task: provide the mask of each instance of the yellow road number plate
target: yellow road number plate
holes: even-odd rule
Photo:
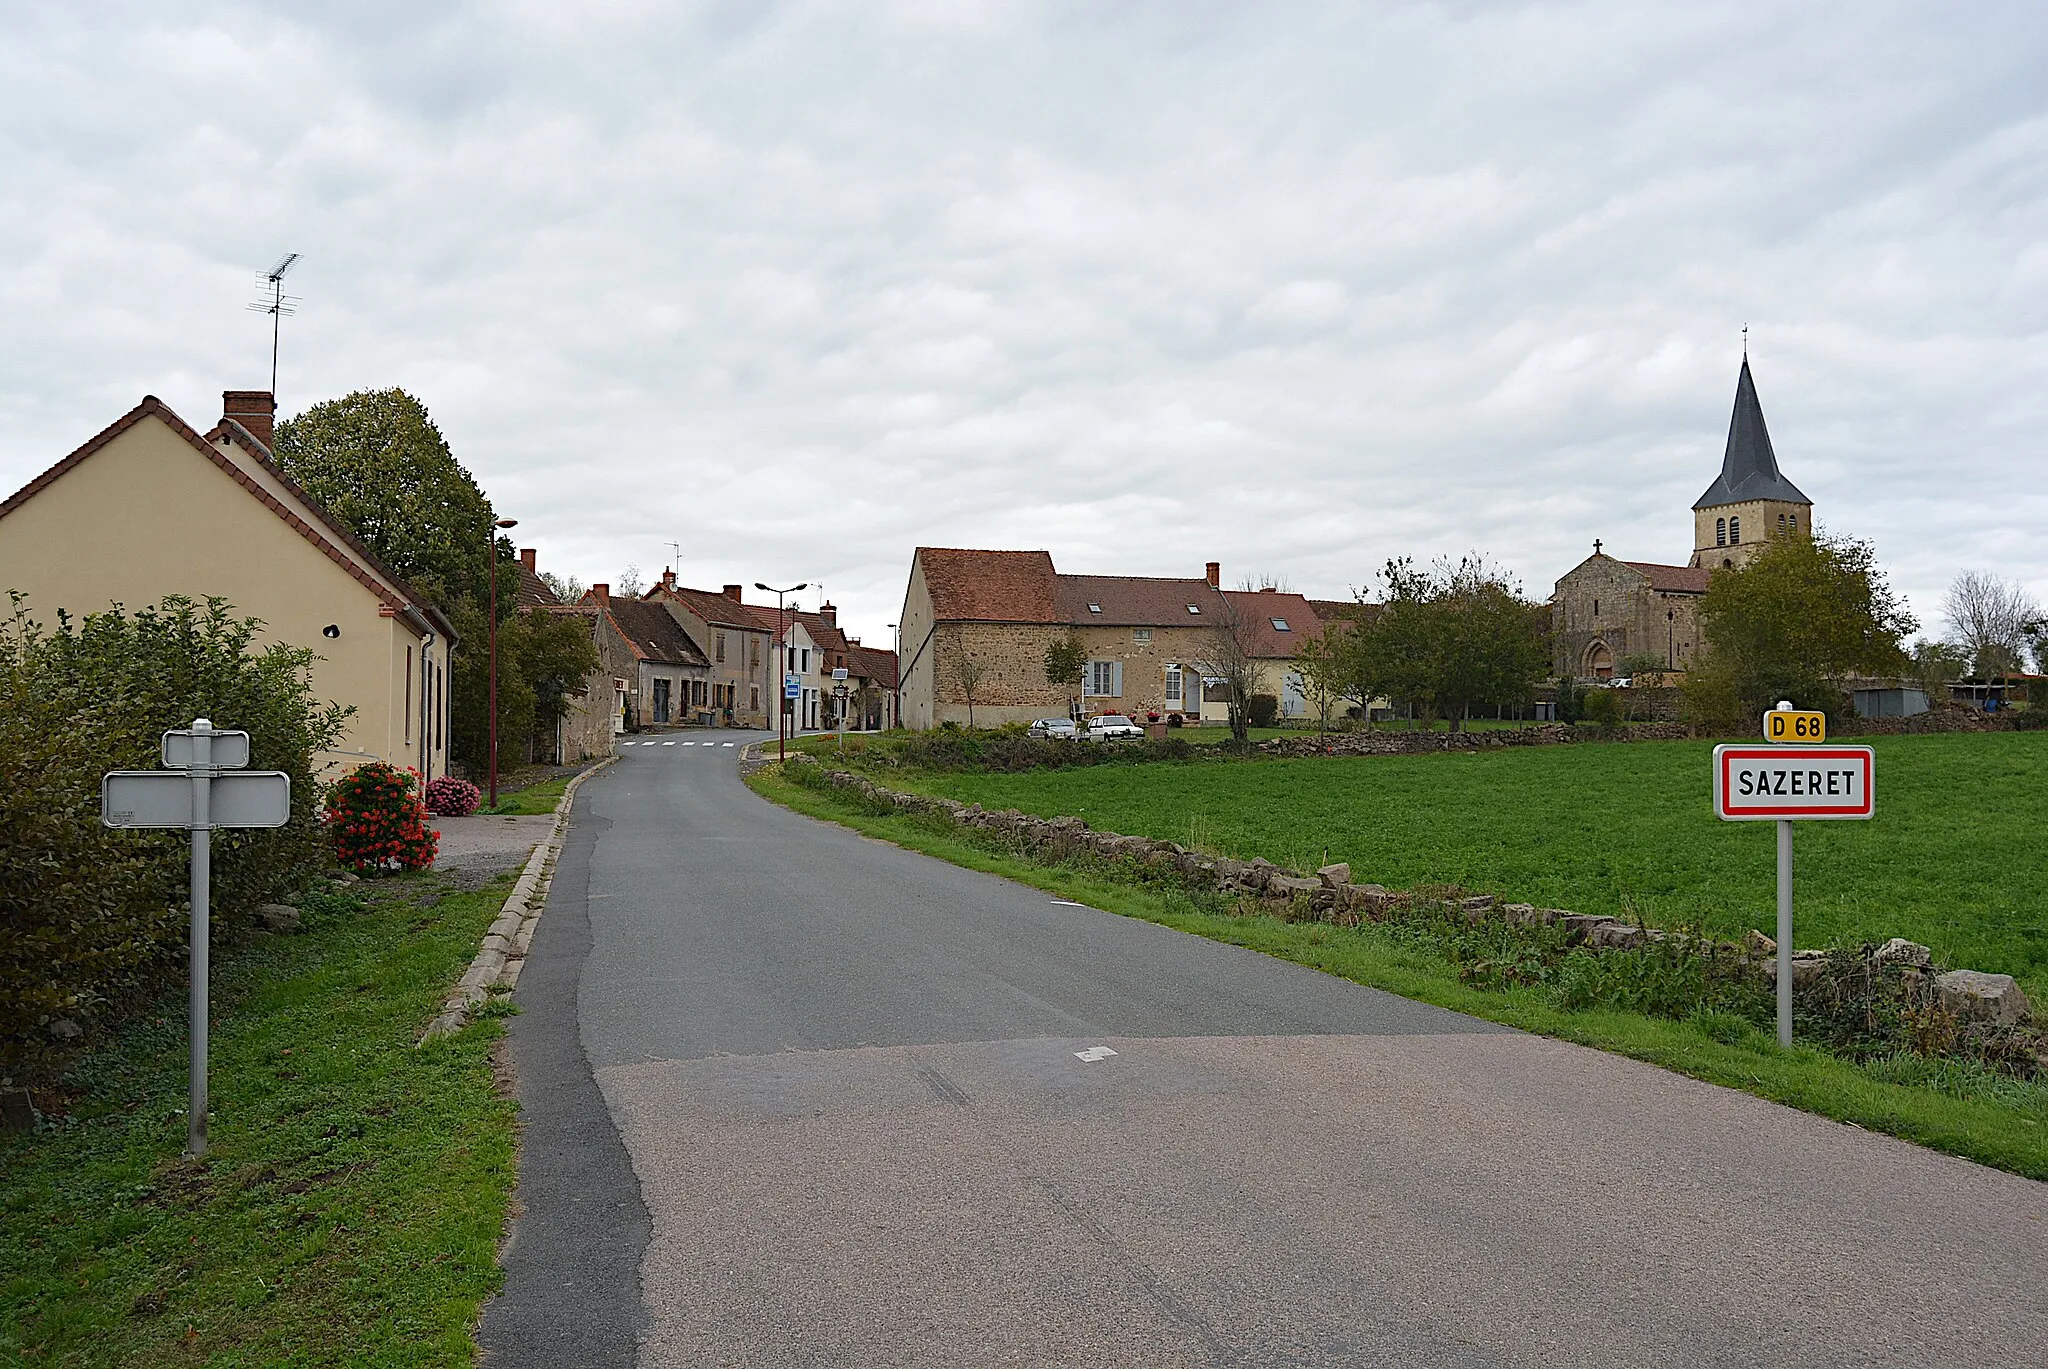
[[[1816,711],[1770,710],[1764,716],[1764,734],[1767,741],[1774,743],[1823,743],[1826,739],[1826,719],[1824,713]]]

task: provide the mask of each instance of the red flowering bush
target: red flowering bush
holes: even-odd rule
[[[383,762],[371,762],[355,769],[334,784],[327,794],[324,820],[339,863],[360,872],[427,869],[436,857],[439,834],[426,828],[427,812],[416,791],[416,776]]]
[[[424,803],[433,814],[445,816],[466,816],[476,811],[482,800],[481,790],[474,784],[456,777],[443,775],[430,782],[424,792]]]

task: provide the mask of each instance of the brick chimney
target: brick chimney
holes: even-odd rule
[[[727,584],[722,587],[722,595],[736,602],[742,602],[742,586],[738,584]]]
[[[672,569],[664,569],[661,580],[661,585],[664,590],[673,591],[677,588],[677,579],[676,572]]]
[[[827,625],[836,627],[836,606],[827,602],[821,604],[818,610],[818,615]]]
[[[1207,583],[1213,588],[1220,588],[1220,563],[1215,561],[1206,562],[1205,573]]]
[[[600,608],[608,608],[609,598],[609,583],[598,583],[591,586],[589,592],[590,596]]]
[[[522,548],[519,552],[519,558],[522,565],[529,574],[537,574],[536,564],[537,560],[537,549],[531,548]]]
[[[223,391],[223,420],[234,420],[267,449],[273,445],[274,437],[275,399],[270,391]]]
[[[1260,593],[1277,593],[1279,592],[1276,586],[1261,586]]]

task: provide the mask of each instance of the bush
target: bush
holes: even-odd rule
[[[1581,716],[1587,721],[1597,725],[1603,735],[1612,735],[1619,727],[1619,712],[1614,690],[1607,688],[1600,688],[1588,691],[1584,701]]]
[[[158,768],[160,734],[201,717],[251,734],[251,768],[285,771],[292,779],[292,816],[283,829],[216,832],[212,844],[212,925],[224,937],[246,926],[255,904],[290,891],[322,857],[311,756],[337,742],[348,710],[314,703],[307,678],[312,652],[278,643],[251,654],[257,621],[233,618],[224,601],[171,598],[130,615],[117,609],[47,630],[30,620],[19,596],[13,596],[13,615],[0,626],[0,1074],[41,1071],[62,1054],[52,1029],[68,1022],[86,1028],[158,984],[180,962],[187,938],[188,842],[182,832],[115,832],[99,825],[99,777],[108,770]]]
[[[362,765],[335,783],[328,793],[325,818],[338,862],[360,872],[425,869],[434,862],[439,834],[426,829],[426,810],[416,793],[417,777],[382,761]]]
[[[1255,693],[1248,696],[1246,703],[1246,715],[1251,727],[1268,728],[1273,726],[1279,714],[1279,701],[1276,696],[1264,693]]]
[[[466,816],[475,812],[482,803],[482,793],[476,785],[460,778],[444,775],[430,782],[424,792],[424,803],[431,813],[443,816]]]

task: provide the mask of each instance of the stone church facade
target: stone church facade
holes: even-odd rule
[[[1594,554],[1558,580],[1552,597],[1555,676],[1564,679],[1596,680],[1614,677],[1618,664],[1631,657],[1647,665],[1653,657],[1665,670],[1684,671],[1699,649],[1698,607],[1714,569],[1742,567],[1771,538],[1812,533],[1812,503],[1779,471],[1746,356],[1740,371],[1722,471],[1694,506],[1694,549],[1686,565],[1623,561],[1605,555],[1602,542],[1594,542]]]

